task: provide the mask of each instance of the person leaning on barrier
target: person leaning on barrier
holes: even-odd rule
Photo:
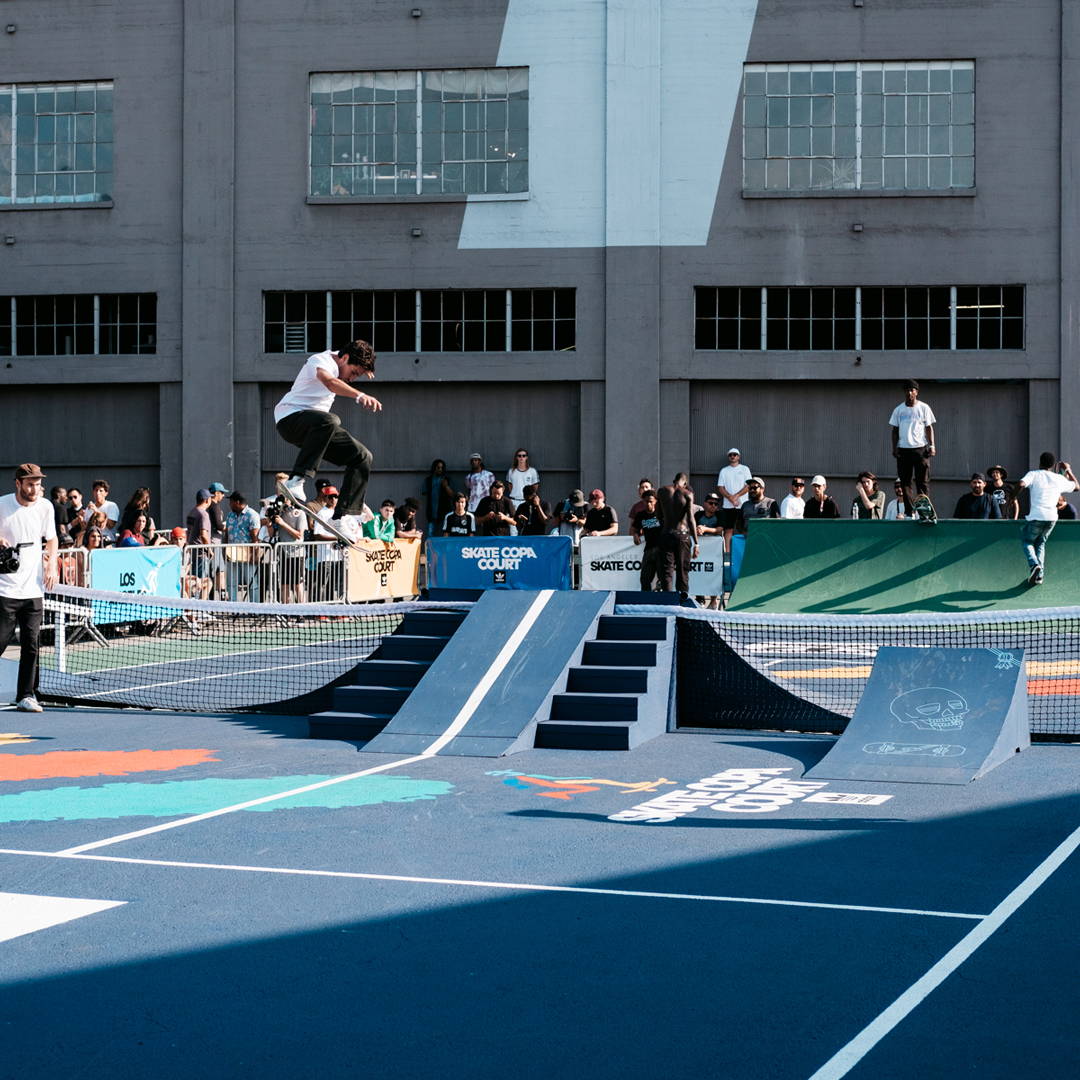
[[[711,493],[705,496],[703,508],[694,514],[699,536],[723,536],[723,528],[720,509],[720,496],[716,493]]]
[[[396,531],[394,517],[395,502],[391,499],[384,499],[380,506],[379,514],[363,524],[363,536],[370,539],[381,540],[388,543],[395,539]]]
[[[1002,516],[1000,506],[986,490],[985,479],[981,473],[974,473],[969,481],[970,491],[959,497],[955,507],[953,517],[959,519],[998,519]]]
[[[401,539],[420,540],[423,536],[423,530],[418,526],[417,515],[419,508],[419,501],[412,497],[407,497],[402,504],[395,509],[394,517],[395,521],[395,538]]]
[[[491,484],[490,493],[481,499],[474,512],[478,525],[480,535],[489,536],[509,536],[511,527],[514,523],[513,513],[515,508],[512,501],[504,496],[505,486],[503,481],[496,480]]]
[[[888,501],[884,515],[884,521],[895,521],[905,519],[905,508],[903,494],[903,489],[898,478],[894,483],[894,498]]]
[[[467,495],[463,492],[456,492],[454,497],[453,510],[443,518],[441,526],[441,535],[448,537],[469,537],[475,535],[477,529],[475,516],[467,510]]]
[[[805,519],[836,519],[840,517],[839,509],[834,499],[827,494],[827,481],[823,475],[817,474],[811,480],[812,496],[806,503],[804,514]]]
[[[58,581],[58,544],[53,507],[43,498],[42,483],[45,475],[37,465],[27,463],[18,466],[14,473],[15,491],[0,498],[0,656],[7,649],[18,626],[20,645],[20,658],[17,677],[16,708],[26,713],[44,711],[37,699],[38,677],[38,658],[43,607],[44,589],[53,589]]]
[[[190,568],[186,568],[181,577],[181,584],[182,596],[189,598],[208,599],[211,586],[210,578],[200,578],[193,573],[189,572]],[[187,531],[184,527],[178,526],[172,529],[169,535],[169,543],[183,553],[187,544]]]
[[[607,505],[605,499],[605,493],[599,488],[592,490],[589,495],[590,507],[585,516],[583,535],[587,537],[596,537],[616,535],[618,531],[618,519],[614,508]]]
[[[779,518],[780,514],[778,505],[774,499],[765,495],[765,485],[763,479],[755,476],[747,482],[747,498],[740,508],[737,526],[737,531],[744,536],[747,531],[748,520],[752,518]]]
[[[885,493],[878,489],[877,477],[871,472],[865,470],[859,473],[855,487],[855,497],[852,503],[852,518],[858,520],[883,520],[886,498]]]
[[[627,515],[627,522],[632,521],[635,515],[645,508],[644,496],[646,491],[654,491],[654,486],[651,479],[644,477],[639,480],[637,489],[638,495],[638,500],[630,508]]]
[[[519,536],[545,536],[551,529],[551,506],[541,499],[539,482],[525,486],[525,496],[515,512],[515,519]]]

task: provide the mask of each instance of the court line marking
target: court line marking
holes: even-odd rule
[[[971,956],[1034,894],[1080,845],[1079,826],[985,917],[923,975],[820,1068],[810,1076],[808,1080],[840,1080],[966,960]]]
[[[347,879],[465,887],[510,891],[564,893],[654,899],[681,900],[806,908],[898,915],[907,915],[976,921],[984,920],[987,916],[981,914],[792,900],[784,899],[617,889],[593,887],[416,876],[212,863],[85,854],[72,852],[48,852],[14,849],[0,849],[0,855],[15,855],[163,867]]]
[[[537,593],[529,607],[464,704],[444,731],[418,755],[392,761],[367,769],[322,781],[285,792],[273,794],[215,810],[69,848],[53,854],[73,855],[210,819],[234,812],[383,772],[431,758],[463,729],[488,691],[495,683],[544,608],[554,595],[554,590],[544,590]]]

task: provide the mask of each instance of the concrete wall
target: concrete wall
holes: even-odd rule
[[[767,440],[746,459],[815,468],[821,432],[785,422],[786,416],[834,405],[830,461],[851,475],[879,456],[880,422],[898,398],[896,380],[914,374],[939,412],[944,445],[961,432],[980,448],[939,462],[946,504],[971,459],[979,469],[1006,412],[1008,467],[1016,475],[1044,447],[1077,453],[1061,403],[1080,382],[1075,300],[1080,264],[1062,234],[1076,231],[1078,152],[1070,139],[1077,77],[1061,63],[1062,40],[1075,42],[1076,5],[1059,0],[980,0],[934,6],[913,0],[867,6],[799,0],[469,0],[416,6],[396,0],[53,0],[5,0],[2,14],[18,31],[0,36],[0,68],[6,81],[115,80],[116,182],[112,208],[1,209],[0,294],[149,291],[159,294],[156,356],[0,360],[0,425],[18,430],[60,384],[122,399],[134,385],[154,386],[132,422],[156,437],[156,461],[142,463],[160,488],[162,520],[180,520],[196,487],[218,478],[253,495],[288,454],[266,427],[266,407],[303,358],[262,352],[262,293],[282,289],[575,287],[578,347],[571,353],[383,354],[374,390],[388,402],[385,416],[359,427],[377,456],[373,496],[402,498],[432,457],[443,456],[459,471],[474,442],[499,463],[522,442],[557,488],[601,485],[622,508],[642,474],[665,480],[689,466],[703,485],[732,441]],[[739,110],[729,86],[744,61],[972,58],[976,61],[976,193],[919,197],[745,198],[741,190]],[[306,200],[307,88],[311,71],[494,65],[533,65],[531,193],[527,203],[360,199],[328,206]],[[694,285],[969,284],[1027,285],[1027,350],[1020,352],[738,353],[693,349]],[[103,430],[96,407],[50,425],[50,441],[5,441],[3,467],[25,458],[24,445],[70,470],[113,462],[126,430]],[[551,110],[559,82],[601,88],[606,100]],[[702,184],[713,187],[711,220],[695,233]],[[846,418],[873,412],[872,432]],[[587,32],[567,35],[568,19],[579,19]],[[446,417],[432,406],[446,390]]]

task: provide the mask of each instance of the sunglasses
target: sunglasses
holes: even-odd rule
[[[519,458],[528,457],[528,453],[519,453],[515,455],[515,456]]]

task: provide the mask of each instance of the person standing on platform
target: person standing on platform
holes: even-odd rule
[[[383,409],[379,400],[356,389],[351,383],[361,378],[374,379],[376,354],[368,342],[356,339],[337,351],[330,350],[310,356],[296,377],[291,388],[279,401],[274,412],[277,431],[286,442],[298,447],[299,451],[285,487],[296,501],[305,502],[304,479],[315,478],[323,460],[345,467],[341,497],[333,512],[333,519],[362,514],[373,458],[371,452],[345,429],[340,418],[330,411],[336,395],[351,398],[364,409],[377,413]]]
[[[910,379],[904,383],[905,401],[894,408],[889,420],[893,454],[897,462],[899,478],[904,491],[905,511],[910,517],[916,495],[926,495],[929,499],[930,460],[936,453],[936,419],[929,405],[919,400],[920,387],[916,380]]]
[[[475,514],[482,499],[488,497],[495,482],[495,475],[483,466],[483,457],[478,453],[474,452],[470,457],[470,467],[464,479],[465,488],[468,494],[468,510]]]
[[[519,447],[515,453],[514,463],[506,474],[507,496],[516,506],[525,501],[525,487],[540,484],[540,476],[536,469],[531,466],[528,451]]]
[[[1030,510],[1021,532],[1021,542],[1030,570],[1027,584],[1040,585],[1044,580],[1045,545],[1058,520],[1057,504],[1060,495],[1077,490],[1079,486],[1068,462],[1061,462],[1055,465],[1056,455],[1050,452],[1043,452],[1040,456],[1038,469],[1029,471],[1018,483],[1018,489],[1028,489],[1030,494]]]
[[[55,588],[59,577],[57,533],[53,506],[43,498],[42,481],[45,475],[36,464],[27,463],[18,466],[14,472],[15,491],[0,498],[0,652],[1,656],[12,640],[17,625],[20,639],[20,659],[17,678],[16,706],[19,711],[38,713],[44,711],[37,699],[38,665],[44,590]]]
[[[721,515],[725,548],[730,551],[731,537],[738,523],[740,508],[747,498],[747,484],[752,475],[751,470],[741,462],[741,454],[738,448],[732,447],[727,454],[728,464],[720,470],[717,481],[717,491],[722,498]]]

